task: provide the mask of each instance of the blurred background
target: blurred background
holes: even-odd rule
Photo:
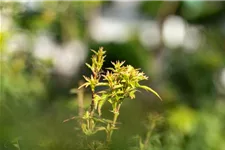
[[[121,110],[120,121],[120,129],[114,133],[111,149],[116,150],[138,149],[139,138],[145,139],[147,130],[151,123],[146,121],[149,115],[157,113],[164,118],[153,132],[149,144],[149,149],[154,150],[225,150],[225,3],[217,1],[178,1],[174,2],[150,1],[139,1],[125,2],[117,1],[67,2],[63,1],[53,2],[1,2],[0,7],[1,11],[0,18],[0,37],[1,67],[0,74],[1,78],[0,109],[0,150],[82,150],[86,144],[83,136],[80,132],[78,123],[74,120],[62,124],[65,119],[78,115],[77,94],[70,94],[70,89],[78,87],[78,82],[82,79],[82,75],[91,75],[84,63],[90,61],[91,49],[98,50],[102,45],[107,52],[105,67],[110,67],[111,61],[126,60],[126,63],[142,69],[149,77],[149,81],[145,84],[156,90],[163,99],[162,103],[153,94],[143,91],[137,95],[136,100],[125,100]],[[84,96],[84,105],[88,108],[91,97],[87,89]],[[97,139],[104,140],[104,136],[100,134]],[[108,107],[104,111],[109,114]]]

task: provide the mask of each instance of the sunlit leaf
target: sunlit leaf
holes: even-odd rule
[[[120,88],[124,86],[121,84],[119,84],[112,87],[115,89]]]
[[[132,99],[136,98],[135,97],[135,91],[131,91],[129,94],[129,97]]]
[[[80,89],[85,86],[86,87],[87,87],[91,84],[87,82],[83,84],[77,89]]]
[[[82,77],[88,82],[90,81],[90,78],[89,78],[85,76]]]
[[[95,50],[91,49],[92,52],[97,55],[98,54]]]
[[[156,91],[155,91],[151,88],[147,86],[143,85],[139,85],[139,88],[146,89],[144,90],[149,91],[156,95],[161,101],[162,99]]]
[[[91,69],[92,71],[92,66],[90,64],[86,63],[85,63],[87,67]]]
[[[100,82],[95,85],[97,86],[108,86],[108,83]]]

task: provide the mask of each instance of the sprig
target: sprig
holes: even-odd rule
[[[142,72],[140,72],[140,69],[136,69],[130,65],[124,65],[125,61],[119,62],[121,61],[111,62],[113,66],[112,68],[106,68],[106,73],[103,74],[102,68],[105,60],[106,54],[105,56],[106,51],[103,50],[103,46],[97,51],[91,50],[94,54],[91,59],[92,63],[90,64],[86,63],[86,66],[92,71],[92,75],[89,77],[83,76],[86,82],[78,88],[84,88],[90,87],[92,92],[92,98],[90,110],[86,112],[83,118],[84,122],[82,123],[81,127],[83,131],[86,135],[91,135],[96,133],[96,132],[104,130],[107,136],[107,142],[110,143],[113,130],[117,129],[116,125],[122,103],[125,98],[135,99],[135,94],[139,89],[143,89],[147,91],[151,92],[157,96],[161,101],[162,99],[158,93],[151,88],[147,86],[139,84],[143,80],[148,80],[148,77]],[[106,102],[110,103],[112,107],[111,111],[114,115],[112,120],[105,119],[100,117],[102,114],[102,108]],[[103,91],[96,92],[96,86],[104,86]],[[103,125],[96,127],[96,123]]]

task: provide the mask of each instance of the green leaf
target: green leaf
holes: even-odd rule
[[[119,89],[118,91],[117,89],[117,94],[124,94],[124,91],[123,91]]]
[[[97,86],[108,86],[108,83],[100,82],[95,85]]]
[[[91,69],[92,71],[92,66],[90,64],[86,63],[85,63],[87,67]]]
[[[141,85],[139,85],[139,88],[146,89],[144,90],[149,91],[156,95],[161,101],[162,99],[156,91],[155,91],[151,88],[147,86]]]
[[[90,79],[87,77],[83,75],[83,78],[88,82],[90,82]]]
[[[121,82],[121,83],[125,83],[127,81],[123,79]]]
[[[82,123],[81,127],[83,132],[86,134],[87,134],[87,125],[83,123]]]
[[[83,84],[77,89],[80,89],[85,86],[86,88],[91,84],[87,82]]]
[[[95,50],[91,49],[91,50],[94,54],[98,55],[98,54]]]
[[[108,99],[108,102],[112,104],[113,103],[112,99]]]
[[[129,97],[132,99],[136,98],[135,97],[135,92],[137,91],[134,91],[136,90],[132,91],[129,93]]]
[[[95,131],[99,131],[106,130],[106,128],[104,127],[99,127],[95,129],[97,130]]]
[[[95,93],[94,98],[95,109],[97,109],[99,101],[102,99],[101,96],[100,96],[96,94]]]
[[[100,117],[101,115],[101,109],[105,102],[106,102],[107,96],[108,95],[102,95],[101,100],[98,101],[98,107],[97,105],[98,109],[98,113]]]
[[[20,147],[18,143],[15,143],[12,145],[18,149],[20,149]]]
[[[119,84],[112,87],[115,89],[120,88],[124,86],[121,84]]]
[[[114,122],[113,121],[108,119],[100,118],[95,118],[97,117],[93,118],[95,121],[100,122],[105,124],[109,124],[110,122],[110,124]]]
[[[87,110],[86,112],[82,118],[85,119],[89,119],[90,118],[90,114]]]

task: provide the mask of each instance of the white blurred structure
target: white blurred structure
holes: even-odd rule
[[[89,26],[89,32],[92,39],[96,41],[105,43],[110,42],[121,43],[128,42],[134,34],[138,34],[139,39],[141,44],[147,48],[145,49],[155,49],[161,44],[160,41],[162,39],[165,46],[171,49],[182,48],[186,52],[190,53],[196,51],[200,45],[202,41],[202,35],[198,27],[188,24],[181,16],[171,15],[167,17],[163,24],[162,31],[160,31],[160,27],[156,20],[146,19],[140,18],[138,12],[138,7],[140,2],[136,1],[128,2],[115,1],[102,12],[98,11],[98,14],[94,14],[97,15],[91,19]]]
[[[40,9],[41,5],[42,4],[37,1],[31,0],[33,1],[30,0],[26,1],[24,0],[24,5],[26,8],[27,9],[35,11],[36,10]]]
[[[225,68],[224,68],[221,73],[220,80],[223,87],[225,90]]]
[[[37,34],[36,40],[35,38],[33,52],[36,57],[40,59],[53,59],[56,51],[59,49],[59,45],[56,44],[53,40],[51,35],[46,33],[42,33],[38,35]]]
[[[103,12],[99,11],[92,17],[88,25],[88,31],[92,39],[98,42],[104,42],[102,43],[111,42],[120,43],[129,42],[133,35],[138,35],[141,44],[148,49],[156,49],[161,43],[161,39],[163,39],[163,44],[170,49],[183,48],[184,51],[189,53],[197,50],[202,41],[203,37],[198,27],[189,24],[181,17],[173,15],[167,17],[162,26],[162,31],[160,31],[160,27],[156,20],[146,19],[140,18],[139,11],[139,1],[125,2],[113,1],[107,9],[103,9]],[[87,48],[83,42],[76,40],[69,41],[63,45],[59,45],[52,39],[52,35],[45,33],[40,33],[34,37],[33,43],[31,43],[32,39],[30,39],[26,33],[18,33],[9,38],[7,46],[8,51],[15,51],[28,48],[29,44],[34,44],[33,51],[35,56],[40,59],[49,59],[53,60],[54,70],[63,75],[70,76],[77,71],[80,65],[84,62],[87,55]],[[10,30],[13,26],[12,18],[2,14],[0,14],[1,32],[16,32]],[[30,2],[24,4],[30,9],[35,9],[39,7],[37,3],[29,1]]]
[[[221,19],[220,25],[221,31],[223,34],[224,36],[225,34],[225,19],[223,19],[222,21]]]
[[[14,33],[9,39],[6,44],[6,48],[8,52],[12,53],[18,51],[24,51],[28,50],[29,46],[30,46],[29,44],[31,43],[31,39],[29,38],[28,34],[20,32],[16,33]]]
[[[12,16],[9,16],[5,14],[4,15],[1,9],[0,18],[0,32],[7,32],[11,30],[13,26],[13,21],[11,17]]]
[[[96,16],[91,19],[89,26],[89,31],[92,38],[93,39],[98,42],[113,42],[120,43],[127,42],[135,31],[137,24],[139,20],[138,15],[138,6],[140,2],[136,1],[128,2],[124,2],[114,1],[111,6],[103,11],[102,13],[96,14]]]
[[[90,30],[90,34],[93,39],[98,42],[111,42],[122,43],[128,41],[130,37],[130,32],[131,34],[132,30],[133,29],[129,28],[128,24],[112,18],[108,18],[100,16],[91,21],[89,28]]]
[[[184,39],[183,47],[186,52],[191,53],[195,52],[199,47],[203,41],[203,36],[200,31],[200,28],[196,26],[192,25],[188,25],[186,28],[186,33]]]
[[[219,93],[224,94],[225,94],[225,68],[223,68],[219,73],[215,75],[214,82],[217,89]]]
[[[164,44],[170,48],[178,48],[182,46],[184,39],[186,31],[185,30],[186,23],[185,22],[182,17],[176,16],[172,16],[174,15],[167,17],[168,18],[164,21],[162,33]]]
[[[87,49],[84,44],[80,41],[75,40],[65,44],[65,45],[61,47],[61,49],[56,51],[56,55],[54,57],[54,69],[59,73],[62,75],[70,77],[71,76],[75,73],[79,71],[78,70],[81,64],[84,62],[87,55]]]
[[[144,22],[140,24],[139,32],[139,36],[141,44],[142,44],[147,48],[153,48],[153,49],[158,47],[160,44],[160,40],[161,36],[160,33],[160,29],[159,25],[156,21],[152,21],[148,20],[150,21],[142,21]]]
[[[105,17],[114,18],[123,21],[130,22],[135,21],[139,19],[139,12],[138,7],[140,3],[140,1],[128,1],[114,0],[114,1],[109,8],[108,8],[104,11],[103,11],[102,15]]]
[[[76,40],[71,41],[63,45],[57,45],[53,40],[50,35],[46,34],[42,34],[37,37],[37,38],[34,45],[34,56],[35,56],[40,59],[48,60],[48,59],[53,61],[53,70],[60,74],[68,77],[72,76],[74,73],[78,72],[80,65],[84,62],[87,55],[87,49],[85,45],[80,41]]]

